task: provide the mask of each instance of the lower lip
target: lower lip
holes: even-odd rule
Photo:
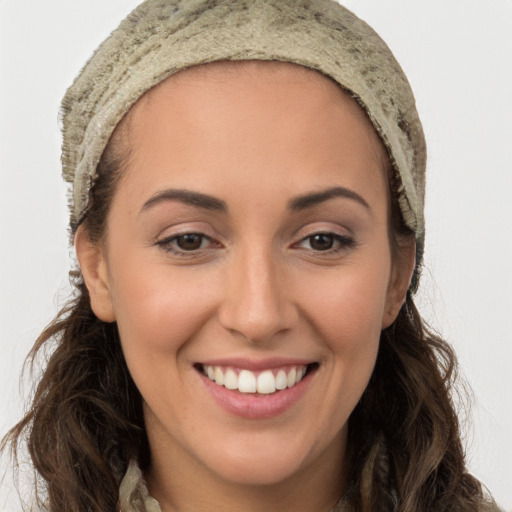
[[[304,378],[297,384],[290,388],[266,395],[250,394],[240,392],[236,390],[230,390],[222,386],[216,384],[207,377],[200,373],[199,374],[204,384],[216,402],[228,412],[239,417],[247,419],[265,419],[272,418],[281,414],[293,407],[302,397],[306,392],[309,386],[314,372],[308,372]]]

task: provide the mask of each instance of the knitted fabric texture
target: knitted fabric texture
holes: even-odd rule
[[[63,147],[62,158],[64,179],[71,184],[70,203],[72,229],[86,216],[90,191],[95,179],[97,165],[115,127],[130,108],[145,92],[174,73],[189,67],[220,60],[274,60],[296,63],[318,71],[332,78],[357,100],[367,113],[375,128],[387,148],[399,181],[398,200],[405,224],[415,232],[417,244],[417,264],[422,258],[424,234],[424,200],[426,152],[423,130],[416,110],[414,97],[406,77],[388,47],[367,24],[333,0],[147,0],[134,10],[96,51],[66,93],[62,105]]]
[[[119,502],[120,512],[162,512],[160,506],[156,500],[149,495],[143,475],[136,462],[132,460],[129,464],[127,471],[121,483],[119,493]]]

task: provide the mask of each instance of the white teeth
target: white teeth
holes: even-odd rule
[[[275,386],[277,390],[282,390],[287,388],[287,376],[284,370],[279,370],[276,377],[276,382]]]
[[[257,381],[257,392],[263,394],[268,394],[276,392],[276,381],[274,376],[271,370],[268,370],[263,372],[258,376]]]
[[[257,389],[257,383],[255,375],[251,371],[247,370],[241,370],[238,377],[238,388],[240,392],[247,393],[255,393]]]
[[[225,384],[224,383],[224,375],[221,368],[219,367],[215,367],[214,370],[214,377],[216,384],[221,385]]]
[[[224,379],[224,386],[228,389],[229,389],[233,390],[238,388],[238,378],[236,374],[233,369],[228,369],[225,374]]]
[[[296,382],[296,369],[294,368],[292,368],[288,374],[287,379],[287,383],[288,387],[292,387]]]
[[[296,367],[290,367],[287,371],[281,369],[274,374],[275,370],[265,370],[257,375],[251,371],[246,369],[240,370],[238,376],[234,368],[227,368],[219,366],[213,366],[203,365],[203,372],[207,377],[218,385],[223,386],[231,390],[237,390],[243,393],[273,394],[277,390],[282,390],[292,387],[301,381],[306,373],[307,368],[305,365]]]

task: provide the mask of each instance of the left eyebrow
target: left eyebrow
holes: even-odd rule
[[[177,201],[189,205],[201,208],[207,210],[226,212],[227,210],[227,204],[222,200],[213,196],[192,191],[184,189],[166,189],[155,194],[145,202],[141,209],[141,213],[159,204],[170,201]]]
[[[333,187],[321,191],[310,193],[299,196],[289,201],[288,205],[288,209],[293,212],[299,211],[316,206],[333,198],[340,197],[349,199],[355,201],[363,206],[371,212],[371,208],[364,198],[353,190],[343,187]]]

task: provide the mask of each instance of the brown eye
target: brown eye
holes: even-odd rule
[[[184,251],[192,251],[197,250],[201,248],[205,237],[203,235],[195,233],[189,233],[182,235],[175,238],[175,241],[178,248]]]
[[[350,249],[355,246],[355,240],[349,236],[336,233],[326,232],[318,232],[304,238],[294,247],[308,250],[314,253],[324,253],[332,255],[342,251]]]
[[[222,244],[206,235],[202,233],[198,233],[190,232],[168,237],[158,241],[154,244],[160,248],[168,254],[176,256],[189,257],[203,256],[212,249],[218,249],[222,248]]]
[[[316,251],[324,251],[332,249],[335,241],[334,236],[329,234],[324,233],[320,233],[309,237],[309,239],[311,248]]]

